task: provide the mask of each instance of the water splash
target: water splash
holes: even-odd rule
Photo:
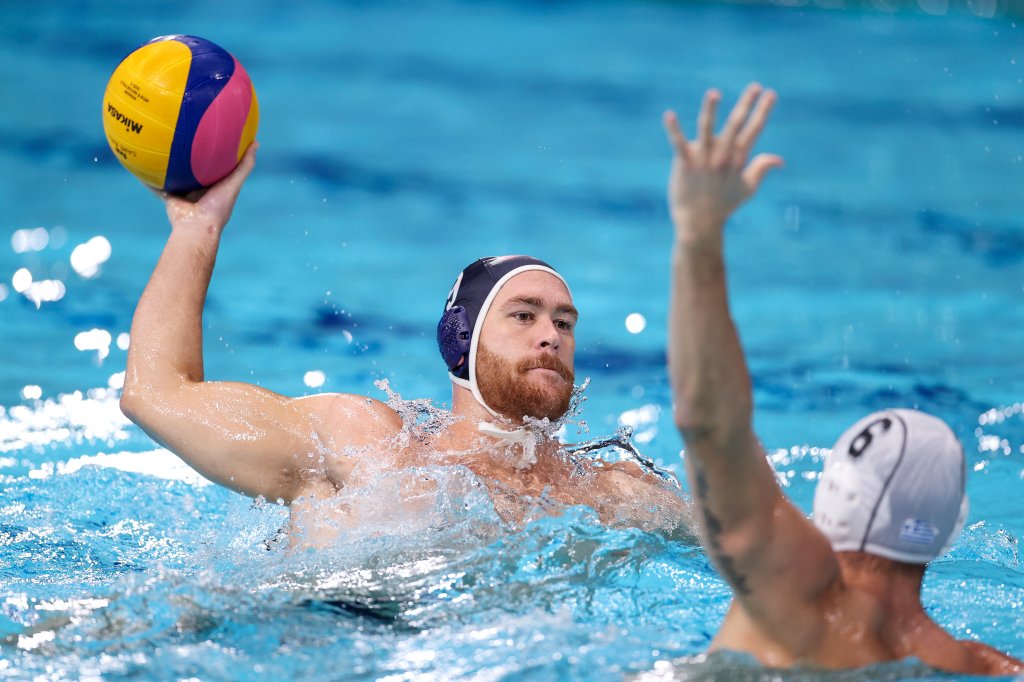
[[[615,434],[611,437],[599,438],[584,442],[565,446],[566,452],[575,457],[586,455],[595,461],[600,463],[608,460],[596,457],[592,453],[610,448],[614,449],[636,462],[662,479],[669,482],[677,488],[681,489],[681,484],[673,473],[657,466],[654,460],[642,454],[632,442],[633,428],[629,426],[623,426],[616,430]]]
[[[402,431],[404,444],[408,444],[410,437],[420,441],[427,436],[440,433],[462,419],[450,411],[434,405],[430,399],[405,399],[397,392],[392,389],[387,379],[382,379],[374,382],[375,386],[386,393],[387,397],[386,404],[401,417],[403,425]]]
[[[323,660],[344,659],[347,673],[370,679],[402,674],[477,680],[482,669],[496,676],[610,680],[641,673],[641,679],[776,679],[781,673],[731,659],[702,656],[728,603],[729,592],[698,547],[632,528],[612,527],[588,506],[567,506],[542,491],[516,524],[499,515],[487,483],[464,466],[429,464],[398,473],[369,468],[372,485],[348,490],[322,504],[363,508],[368,517],[352,528],[338,523],[336,540],[315,550],[288,547],[279,534],[289,511],[150,467],[142,469],[127,465],[131,453],[99,454],[107,433],[137,436],[132,429],[118,430],[116,400],[110,395],[85,408],[72,399],[63,410],[43,402],[2,415],[24,429],[9,441],[36,439],[8,457],[35,461],[9,466],[0,547],[12,575],[0,597],[0,676],[141,676],[153,679],[229,678],[240,669],[283,678],[323,676]],[[980,521],[969,526],[951,554],[930,568],[923,595],[931,613],[956,636],[990,640],[1012,649],[1014,636],[1000,631],[1024,605],[1017,537],[1001,522]],[[803,474],[819,468],[826,450],[805,446],[776,451],[771,458],[780,475],[796,472],[790,487],[811,488]],[[928,678],[932,673],[913,664],[893,664],[835,675],[836,680]],[[419,400],[405,406],[395,392],[390,398],[425,432],[450,425],[449,414]],[[596,448],[575,454],[627,459],[628,432],[580,443]],[[985,429],[1013,427],[1019,418],[1012,413]],[[93,424],[83,417],[102,404],[107,415]],[[139,460],[171,458],[165,451],[137,452]],[[787,679],[819,679],[800,670],[785,672]],[[999,433],[1016,445],[1014,432]],[[403,497],[421,505],[402,507]]]

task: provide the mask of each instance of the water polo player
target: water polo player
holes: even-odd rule
[[[723,227],[728,216],[757,190],[767,172],[783,163],[779,156],[761,154],[747,161],[774,102],[774,93],[750,85],[716,137],[714,130],[718,93],[711,90],[705,97],[694,142],[685,139],[674,114],[666,114],[666,128],[675,153],[669,187],[669,204],[675,232],[672,266],[669,357],[676,421],[687,445],[685,461],[704,546],[736,597],[711,647],[749,652],[766,666],[846,668],[912,656],[939,669],[972,674],[1009,674],[1022,671],[1021,662],[976,641],[957,641],[931,620],[919,601],[925,566],[954,541],[966,517],[965,464],[962,447],[948,426],[937,418],[911,410],[893,409],[870,415],[852,426],[836,443],[816,491],[812,522],[783,495],[752,427],[753,403],[750,378],[728,305],[723,249]]]
[[[172,229],[165,248],[135,311],[121,405],[124,413],[151,436],[209,479],[242,493],[290,505],[293,544],[328,545],[344,529],[378,520],[401,506],[399,499],[373,506],[381,495],[365,494],[356,503],[351,491],[383,489],[381,482],[394,473],[432,465],[464,466],[491,492],[499,517],[516,524],[532,509],[574,505],[590,505],[605,522],[689,536],[685,503],[675,483],[650,467],[633,462],[601,463],[568,454],[554,436],[554,424],[566,411],[572,391],[577,313],[564,280],[548,264],[522,255],[488,258],[474,262],[460,274],[443,309],[437,340],[451,378],[453,397],[450,419],[414,439],[402,438],[403,420],[396,411],[381,401],[350,394],[324,394],[292,399],[254,385],[205,380],[202,347],[202,313],[222,231],[255,160],[255,147],[249,149],[238,168],[194,203],[175,196],[163,196]],[[399,494],[421,501],[430,493],[411,483]]]

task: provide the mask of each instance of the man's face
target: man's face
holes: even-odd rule
[[[519,423],[524,415],[555,420],[567,411],[572,392],[575,342],[574,331],[578,316],[565,285],[555,276],[541,271],[529,271],[513,277],[499,290],[484,320],[477,353],[476,377],[483,398],[492,409]]]

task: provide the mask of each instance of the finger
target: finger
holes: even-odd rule
[[[767,90],[760,97],[753,112],[738,135],[736,141],[736,147],[746,158],[764,127],[777,98],[774,90]]]
[[[699,135],[698,140],[702,148],[706,150],[710,149],[714,138],[714,129],[715,117],[718,103],[720,99],[720,93],[714,89],[709,89],[705,95],[698,121],[698,125]]]
[[[751,193],[755,192],[763,181],[768,172],[776,168],[781,168],[784,164],[782,157],[774,154],[759,154],[747,165],[742,174],[743,179]]]
[[[240,187],[248,177],[255,165],[256,153],[259,147],[258,142],[253,141],[246,150],[237,166],[225,179],[228,184]]]
[[[748,119],[755,102],[762,91],[762,87],[756,83],[751,83],[745,89],[737,103],[732,110],[720,135],[720,142],[731,147],[733,141]]]
[[[666,111],[663,116],[663,122],[669,141],[676,153],[685,163],[689,163],[690,159],[690,152],[689,145],[678,121],[678,117],[674,111]]]

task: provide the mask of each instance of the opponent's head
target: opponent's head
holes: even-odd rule
[[[510,394],[520,390],[522,382],[516,380],[516,374],[527,369],[525,363],[539,364],[555,371],[569,382],[561,410],[555,407],[542,408],[536,413],[529,408],[523,413],[536,417],[546,416],[554,418],[565,412],[572,383],[571,368],[554,358],[543,355],[521,358],[521,363],[507,362],[487,350],[480,337],[491,306],[501,299],[500,292],[512,279],[528,273],[542,273],[553,278],[560,290],[564,287],[563,297],[568,296],[568,287],[564,280],[550,265],[532,257],[515,255],[479,259],[464,269],[457,278],[448,296],[445,309],[437,328],[437,342],[453,383],[471,391],[476,400],[495,417],[500,413],[514,420],[520,419],[524,414],[508,414],[509,409],[523,411],[520,405],[545,402],[533,400],[528,392],[517,397]],[[478,373],[482,366],[487,375],[482,378]]]
[[[907,563],[925,564],[947,551],[962,529],[968,509],[965,487],[966,466],[962,445],[947,424],[936,417],[915,410],[893,409],[872,414],[858,421],[840,437],[826,461],[824,472],[815,492],[813,522],[829,539],[835,551],[860,551]]]

